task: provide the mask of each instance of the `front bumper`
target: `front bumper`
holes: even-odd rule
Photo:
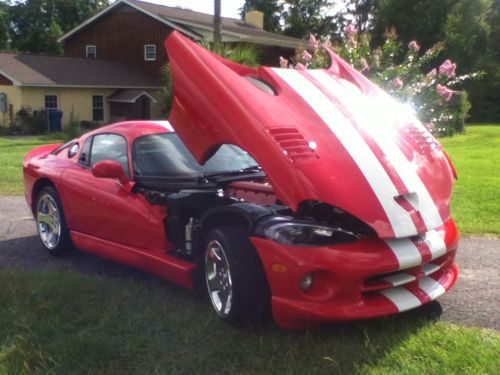
[[[434,300],[452,287],[458,277],[458,268],[454,261],[459,237],[457,228],[453,220],[449,220],[444,226],[420,236],[385,241],[375,238],[366,239],[354,243],[323,247],[302,247],[285,245],[263,238],[251,238],[261,258],[272,293],[272,307],[275,323],[284,328],[297,329],[324,322],[373,318],[393,314],[415,308]],[[299,288],[299,282],[308,272],[313,274],[313,283],[310,289],[303,291]]]

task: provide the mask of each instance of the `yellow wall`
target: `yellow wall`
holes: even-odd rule
[[[35,110],[45,108],[45,95],[57,95],[59,108],[63,113],[63,127],[69,122],[70,114],[73,109],[75,116],[81,121],[92,121],[92,95],[102,95],[104,98],[104,120],[101,124],[106,124],[110,122],[110,103],[105,100],[117,89],[79,88],[50,88],[26,87],[8,86],[0,85],[0,93],[3,92],[7,94],[9,104],[13,105],[13,117],[23,107],[29,107]],[[160,116],[157,103],[151,103],[151,107],[150,114],[152,119],[156,119]],[[0,126],[7,126],[10,122],[8,115],[4,116],[0,115]]]
[[[25,107],[30,107],[34,109],[44,108],[45,104],[45,95],[58,95],[59,110],[63,111],[63,126],[67,124],[69,120],[72,109],[76,117],[81,121],[92,121],[92,95],[102,95],[104,98],[104,123],[109,123],[109,104],[105,99],[116,90],[112,89],[62,88],[44,88],[22,87],[22,105]]]
[[[4,93],[8,95],[7,96],[8,106],[12,104],[12,117],[15,117],[15,113],[18,111],[21,106],[22,101],[21,96],[21,88],[14,86],[8,86],[0,85],[0,93]],[[10,116],[9,110],[7,113],[0,113],[0,126],[7,126],[14,120]]]

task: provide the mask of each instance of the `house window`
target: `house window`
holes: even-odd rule
[[[102,95],[94,95],[92,97],[93,117],[93,121],[103,121],[104,119],[104,100]]]
[[[87,45],[86,48],[86,57],[88,58],[95,59],[96,57],[96,46],[94,45]]]
[[[156,61],[156,45],[154,44],[149,44],[144,46],[144,57],[146,61]]]
[[[45,95],[45,110],[57,110],[59,106],[58,105],[58,99],[57,95]]]

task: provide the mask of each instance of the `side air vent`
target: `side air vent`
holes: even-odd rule
[[[301,162],[315,160],[319,159],[319,157],[315,151],[315,143],[306,141],[305,139],[296,128],[288,127],[284,128],[269,129],[269,133],[273,139],[283,151],[285,155],[287,155],[292,162]]]

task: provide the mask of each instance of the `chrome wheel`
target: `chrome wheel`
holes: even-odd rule
[[[209,295],[213,306],[219,316],[223,318],[228,317],[231,311],[233,296],[233,291],[231,273],[228,260],[225,252],[221,244],[217,240],[213,240],[208,243],[207,250],[205,254],[205,277]]]
[[[56,248],[59,242],[61,235],[61,217],[56,203],[53,197],[49,194],[44,194],[38,201],[36,213],[36,217],[37,225],[40,237],[44,245],[50,250]]]

